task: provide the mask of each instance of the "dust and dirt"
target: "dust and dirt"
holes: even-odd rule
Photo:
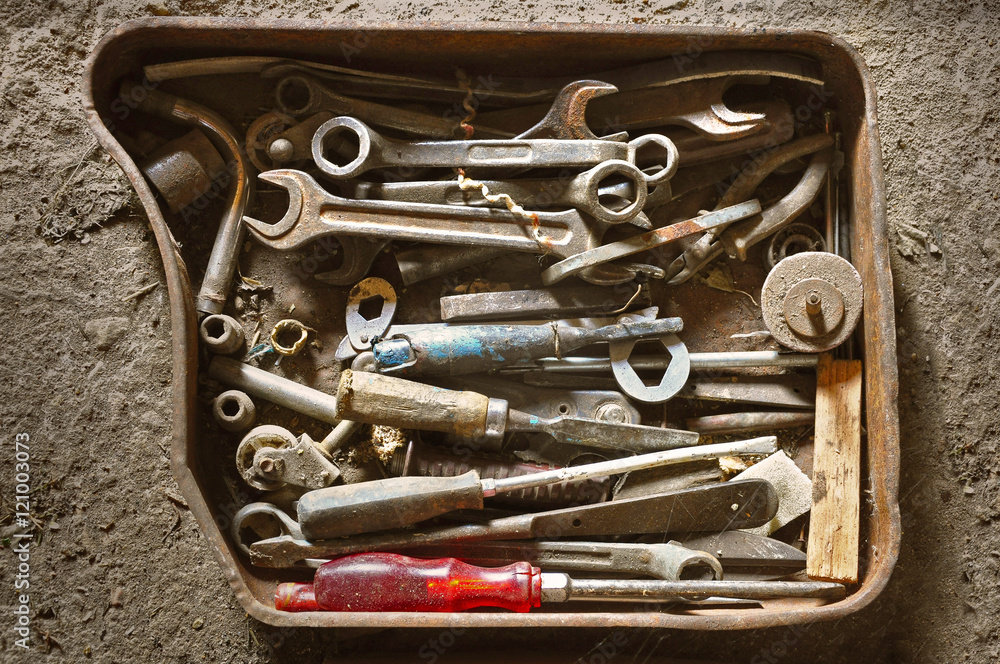
[[[996,661],[1000,653],[1000,535],[997,385],[1000,270],[996,87],[1000,78],[1000,17],[987,3],[851,2],[583,0],[577,3],[471,0],[462,3],[338,2],[319,7],[307,0],[134,3],[116,0],[34,3],[5,0],[0,5],[0,301],[6,325],[0,368],[0,540],[0,659],[6,662],[275,661],[314,663],[391,650],[391,661],[435,662],[444,653],[563,648],[553,659],[699,657],[738,662],[827,661],[915,662]],[[170,364],[169,311],[155,240],[123,175],[96,146],[82,116],[80,89],[84,60],[103,34],[132,17],[168,14],[348,19],[572,21],[800,28],[829,31],[851,42],[867,60],[877,84],[889,213],[899,250],[893,256],[899,341],[903,548],[890,586],[872,606],[844,621],[725,635],[679,632],[583,630],[530,631],[394,630],[376,633],[275,629],[246,618],[176,488],[169,468]],[[34,540],[31,556],[31,643],[27,652],[16,646],[12,524],[15,433],[29,433]]]

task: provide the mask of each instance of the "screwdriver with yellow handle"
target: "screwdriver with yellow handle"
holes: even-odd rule
[[[457,509],[483,509],[485,499],[501,492],[514,491],[567,481],[609,476],[654,467],[740,455],[769,455],[777,450],[777,437],[769,436],[739,442],[711,444],[664,451],[504,478],[482,478],[474,471],[451,477],[405,476],[323,488],[305,493],[297,503],[298,524],[304,538],[311,541],[358,534],[407,526]]]
[[[346,370],[341,375],[336,397],[337,417],[351,421],[402,428],[442,432],[490,441],[502,441],[505,432],[539,432],[549,434],[562,443],[640,453],[697,445],[700,435],[694,432],[626,423],[602,421],[570,417],[544,418],[510,408],[508,401],[475,392],[445,389],[401,378],[360,371]]]
[[[280,583],[275,592],[275,607],[281,611],[424,612],[456,612],[478,607],[494,607],[524,613],[544,602],[562,602],[580,599],[604,600],[613,599],[656,601],[718,597],[742,599],[763,599],[789,597],[838,598],[845,594],[845,587],[838,583],[810,581],[685,581],[602,579],[574,579],[563,573],[544,572],[524,561],[497,568],[476,567],[452,558],[423,560],[392,553],[362,553],[324,563],[317,570],[312,583]]]

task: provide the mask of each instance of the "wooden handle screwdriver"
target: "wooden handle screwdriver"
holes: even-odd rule
[[[449,433],[471,438],[482,438],[499,442],[507,431],[543,432],[551,435],[562,442],[584,446],[643,453],[696,445],[700,436],[693,432],[665,428],[564,417],[548,419],[511,409],[506,400],[493,398],[475,392],[449,390],[381,374],[345,370],[341,377],[336,397],[338,418],[364,423]]]

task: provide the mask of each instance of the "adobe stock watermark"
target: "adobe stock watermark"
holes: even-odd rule
[[[30,544],[33,537],[32,533],[13,533],[12,538],[12,552],[15,556],[15,569],[13,588],[16,596],[12,613],[14,620],[13,629],[17,637],[14,642],[16,647],[29,649],[31,616],[30,611]],[[26,433],[19,433],[15,435],[13,455],[14,464],[15,496],[14,522],[19,528],[27,529],[30,524],[30,436]]]

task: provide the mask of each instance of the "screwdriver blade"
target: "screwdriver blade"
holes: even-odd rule
[[[695,432],[625,423],[609,422],[566,417],[549,420],[534,418],[535,425],[529,430],[542,431],[549,434],[562,443],[631,451],[637,453],[643,453],[692,446],[698,443],[700,436]]]

